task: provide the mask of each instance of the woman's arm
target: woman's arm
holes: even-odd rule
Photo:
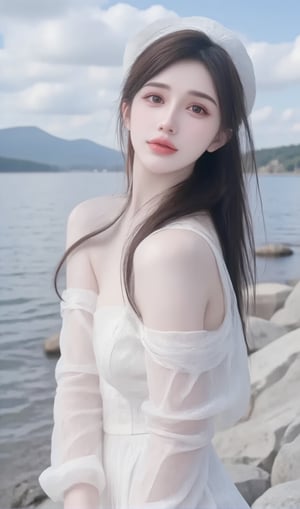
[[[51,466],[40,474],[39,481],[42,488],[53,501],[64,501],[64,509],[98,509],[101,493],[105,486],[105,477],[102,461],[102,402],[99,379],[92,341],[93,327],[93,316],[97,300],[97,283],[89,259],[85,242],[79,248],[75,249],[67,259],[66,266],[66,288],[62,294],[61,310],[62,324],[60,335],[60,357],[56,365],[55,376],[57,384],[53,409],[54,423],[51,445]],[[87,202],[83,202],[73,209],[68,219],[66,249],[88,231],[85,210]]]
[[[206,309],[211,291],[211,279],[218,275],[214,256],[207,243],[190,232],[179,232],[161,231],[147,241],[136,253],[134,268],[136,300],[141,312],[145,326],[142,340],[145,347],[145,357],[149,395],[142,407],[149,432],[148,439],[136,466],[129,497],[129,509],[175,509],[209,507],[212,502],[208,487],[208,474],[211,443],[214,432],[214,417],[222,408],[226,395],[222,386],[218,385],[216,373],[226,357],[230,346],[217,336],[213,336],[203,329]],[[215,312],[222,318],[219,308]]]
[[[85,484],[81,483],[74,486],[65,492],[64,499],[64,509],[83,509],[81,508],[98,509],[99,507],[99,493],[98,489],[93,486],[89,484]]]

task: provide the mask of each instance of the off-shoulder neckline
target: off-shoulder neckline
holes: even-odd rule
[[[198,335],[213,336],[218,335],[226,329],[229,324],[231,316],[231,302],[226,300],[225,315],[223,320],[218,328],[209,330],[208,329],[188,330],[174,330],[176,329],[168,330],[154,329],[146,326],[140,319],[129,303],[105,305],[97,306],[97,302],[99,295],[95,290],[80,288],[70,287],[65,289],[63,293],[79,292],[80,293],[86,292],[93,295],[96,305],[96,306],[93,312],[93,316],[94,320],[102,315],[107,311],[118,311],[118,314],[125,316],[126,313],[132,317],[142,330],[145,333],[168,335],[175,334]]]
[[[231,307],[231,287],[223,281],[223,286],[225,294],[225,313],[223,321],[218,328],[209,330],[208,329],[190,330],[162,330],[149,328],[142,322],[136,313],[132,308],[129,302],[125,302],[122,304],[103,305],[97,306],[94,312],[94,317],[102,314],[109,310],[113,311],[128,312],[140,326],[144,332],[170,334],[188,334],[192,335],[199,334],[211,336],[218,335],[227,329],[232,314]],[[216,245],[209,232],[204,228],[199,230],[183,220],[175,221],[164,226],[160,229],[166,229],[178,226],[178,224],[197,233],[198,232],[205,237],[213,251],[217,259],[217,263],[222,277],[222,272],[227,280],[227,275],[225,275],[225,263],[220,252],[220,248]],[[98,300],[100,294],[96,294]]]
[[[138,324],[144,332],[154,333],[159,334],[182,334],[193,335],[198,334],[207,335],[211,336],[218,335],[226,329],[229,323],[231,316],[231,303],[227,301],[224,318],[222,322],[218,328],[209,330],[208,329],[188,330],[174,330],[176,329],[168,330],[154,329],[147,326],[142,322],[136,313],[129,304],[111,305],[103,305],[96,308],[93,314],[94,320],[102,315],[107,311],[112,310],[120,312],[120,317],[123,312],[125,317],[126,312],[133,317],[133,318]]]
[[[224,281],[223,287],[225,292],[225,313],[223,321],[218,328],[209,330],[208,329],[190,330],[162,330],[149,328],[143,323],[131,306],[129,302],[123,302],[123,304],[105,304],[97,307],[97,304],[100,294],[91,289],[87,290],[93,294],[96,302],[96,306],[93,315],[94,318],[102,315],[106,312],[113,311],[120,313],[120,316],[127,313],[132,316],[135,321],[144,332],[164,334],[184,334],[191,335],[199,334],[211,336],[219,335],[221,333],[226,329],[230,321],[232,312],[231,307],[231,292]],[[222,258],[219,247],[215,243],[210,234],[205,227],[200,229],[192,226],[187,222],[183,220],[177,220],[166,225],[160,228],[161,229],[176,227],[179,224],[197,233],[197,231],[205,237],[212,249],[216,257],[219,261],[218,265],[221,271],[226,278],[224,267],[225,262]]]

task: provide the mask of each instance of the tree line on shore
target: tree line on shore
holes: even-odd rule
[[[261,149],[256,151],[256,158],[258,167],[263,171],[270,172],[278,172],[282,171],[291,172],[295,172],[300,171],[300,144],[296,145],[291,145],[265,149]]]

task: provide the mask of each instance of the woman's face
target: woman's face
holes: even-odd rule
[[[172,65],[147,82],[134,97],[130,111],[124,106],[123,110],[125,125],[130,131],[131,141],[135,152],[135,156],[145,168],[153,172],[172,172],[184,169],[193,169],[195,161],[207,150],[212,152],[221,146],[227,141],[225,133],[220,130],[221,115],[216,92],[211,76],[204,65],[196,61],[189,60],[179,62]],[[162,138],[172,143],[178,149],[167,153],[161,151],[158,146],[149,142],[157,138]]]

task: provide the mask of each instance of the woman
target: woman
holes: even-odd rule
[[[119,118],[120,136],[126,129],[127,147],[126,160],[127,190],[124,196],[88,200],[77,205],[69,217],[67,228],[67,250],[56,271],[55,288],[58,271],[68,255],[66,286],[61,304],[63,322],[60,337],[61,356],[56,367],[57,392],[55,396],[51,464],[39,477],[40,485],[53,501],[64,500],[64,509],[147,509],[243,509],[249,507],[238,491],[215,452],[212,442],[214,433],[236,423],[249,410],[250,384],[245,333],[246,291],[249,280],[256,281],[250,266],[253,260],[255,267],[253,234],[244,181],[246,172],[256,172],[252,140],[247,118],[254,104],[255,82],[252,64],[245,48],[232,32],[206,17],[164,19],[148,26],[128,43],[124,57],[124,82],[120,99]],[[99,225],[117,206],[122,209],[114,221],[104,227]],[[127,300],[122,298],[120,275],[124,278]],[[240,144],[243,133],[247,151],[243,156]]]

